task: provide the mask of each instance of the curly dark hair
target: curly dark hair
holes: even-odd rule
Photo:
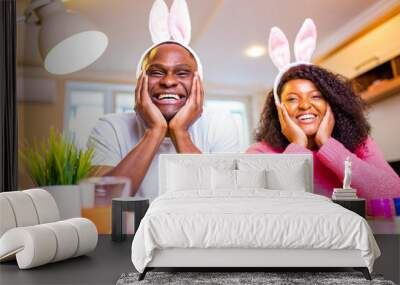
[[[370,126],[364,114],[366,106],[360,97],[355,94],[351,82],[342,76],[333,73],[323,68],[313,65],[299,65],[291,68],[283,75],[277,89],[279,97],[286,82],[296,79],[303,79],[310,80],[318,89],[331,108],[335,118],[335,125],[332,133],[332,137],[339,141],[349,150],[353,152],[364,143],[370,131]],[[257,141],[265,141],[272,147],[276,149],[284,149],[290,143],[282,133],[277,110],[274,102],[273,91],[270,91],[266,100],[261,116],[260,122],[255,137]]]

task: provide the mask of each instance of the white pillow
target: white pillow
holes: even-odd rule
[[[211,175],[212,187],[213,190],[236,190],[236,170],[226,169],[217,169],[213,167],[211,171]]]
[[[245,188],[267,188],[267,181],[266,170],[264,169],[262,170],[236,170],[237,186],[238,189]]]
[[[301,191],[306,191],[306,187],[307,183],[305,173],[305,164],[301,163],[291,168],[283,169],[270,169],[266,170],[267,181],[268,181],[267,185],[268,189],[278,190]]]
[[[167,177],[167,191],[176,191],[195,190],[193,189],[202,190],[211,190],[211,168],[208,166],[198,166],[190,164],[186,164],[174,163],[172,162],[168,164]]]

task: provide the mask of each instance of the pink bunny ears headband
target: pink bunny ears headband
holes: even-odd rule
[[[191,26],[190,17],[186,1],[184,0],[175,0],[169,10],[164,0],[156,0],[152,6],[149,18],[149,28],[151,35],[153,45],[146,50],[141,57],[136,70],[136,76],[138,79],[142,71],[142,67],[145,56],[155,47],[163,43],[171,42],[179,44],[188,50],[193,56],[197,64],[199,77],[203,79],[203,74],[202,65],[196,53],[188,46],[191,38]]]
[[[278,27],[273,27],[270,32],[269,39],[269,54],[275,66],[278,68],[279,72],[274,82],[273,91],[275,102],[279,104],[280,101],[277,92],[277,88],[284,73],[292,67],[304,64],[311,64],[311,58],[316,46],[317,33],[315,23],[308,17],[304,22],[297,35],[295,40],[294,47],[295,61],[290,64],[290,50],[287,38],[283,32]]]

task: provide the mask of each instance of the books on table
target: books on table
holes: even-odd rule
[[[332,195],[332,199],[337,200],[345,200],[358,199],[356,191],[356,189],[351,188],[347,189],[339,188],[334,188],[333,194]]]

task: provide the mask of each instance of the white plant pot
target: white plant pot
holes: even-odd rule
[[[47,186],[41,187],[48,191],[54,198],[56,202],[60,212],[60,216],[62,220],[76,217],[81,217],[81,208],[80,187],[77,185],[58,185],[54,186]]]

